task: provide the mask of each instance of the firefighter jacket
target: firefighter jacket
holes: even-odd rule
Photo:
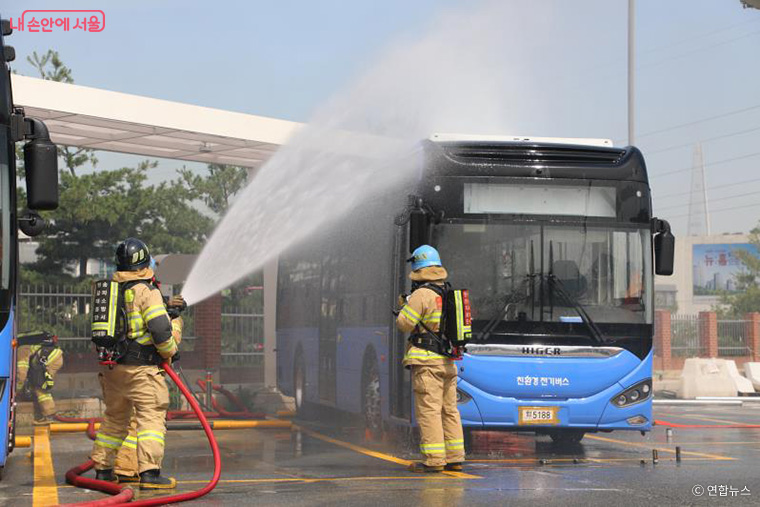
[[[136,271],[117,271],[113,277],[114,281],[120,283],[135,281],[145,282],[131,285],[124,293],[124,298],[128,323],[127,338],[143,346],[153,345],[163,359],[167,359],[173,356],[177,351],[177,343],[174,335],[181,336],[182,321],[177,324],[178,330],[173,325],[166,310],[160,290],[152,284],[153,272],[149,267]]]
[[[440,328],[440,321],[442,313],[442,301],[440,296],[432,289],[421,287],[413,292],[401,310],[396,320],[397,326],[402,332],[409,333],[415,331],[422,333],[426,332],[419,323],[424,323],[430,331],[437,332]],[[454,363],[452,359],[437,353],[420,348],[408,343],[403,362],[404,367],[419,365],[438,365]],[[447,278],[447,272],[443,267],[431,266],[410,273],[410,278],[413,282],[442,284]]]
[[[46,370],[50,377],[53,378],[63,365],[63,351],[57,346],[43,348],[42,344],[20,345],[17,350],[17,370],[16,379],[17,385],[20,389],[26,381],[30,366],[30,361],[42,360]],[[41,389],[43,385],[35,385],[31,388],[37,389]]]

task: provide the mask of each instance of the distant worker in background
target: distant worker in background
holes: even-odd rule
[[[138,457],[137,456],[137,418],[133,412],[130,422],[128,435],[121,444],[115,459],[114,472],[119,483],[136,483],[140,482]],[[183,321],[180,315],[187,305],[182,296],[178,295],[170,298],[163,297],[172,323],[172,336],[179,347],[182,337]],[[155,274],[156,264],[152,256],[150,266]],[[160,287],[160,283],[154,275],[153,283],[156,287]],[[174,360],[179,356],[175,355]]]
[[[19,334],[17,338],[17,368],[16,385],[21,394],[21,399],[33,402],[34,410],[34,425],[41,425],[49,424],[54,421],[55,403],[51,392],[54,386],[54,377],[63,365],[63,352],[58,345],[57,336],[43,331],[36,331]]]
[[[116,455],[129,433],[130,420],[134,414],[136,422],[136,436],[135,443],[141,489],[170,489],[176,486],[176,480],[161,475],[166,428],[165,419],[169,404],[169,393],[160,364],[177,353],[177,345],[173,336],[173,326],[160,292],[153,283],[154,273],[150,267],[151,257],[147,246],[140,239],[128,238],[116,248],[117,271],[112,278],[123,290],[123,297],[127,320],[126,351],[116,360],[117,364],[103,367],[99,375],[106,407],[102,424],[96,438],[92,452],[97,479],[115,482],[117,478],[114,469]]]
[[[442,298],[430,284],[442,287],[448,276],[436,249],[427,244],[416,249],[409,260],[412,264],[410,276],[413,292],[406,300],[397,317],[397,327],[404,332],[411,333],[403,361],[404,366],[411,369],[416,418],[420,429],[420,450],[425,459],[410,465],[409,470],[415,472],[461,471],[465,456],[463,432],[456,400],[457,369],[452,358],[441,354],[440,344],[433,334],[439,330],[442,314]]]

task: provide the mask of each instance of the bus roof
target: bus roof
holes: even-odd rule
[[[567,138],[545,137],[523,136],[499,135],[484,135],[468,134],[446,133],[436,133],[430,136],[429,140],[435,142],[465,142],[480,141],[494,143],[517,143],[521,142],[532,143],[539,143],[562,144],[585,146],[613,147],[613,140],[598,138]]]

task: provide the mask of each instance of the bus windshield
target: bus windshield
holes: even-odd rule
[[[608,332],[615,325],[646,325],[652,322],[650,260],[650,230],[625,225],[593,226],[578,223],[564,224],[549,221],[522,223],[490,221],[483,223],[468,223],[451,221],[434,226],[434,243],[440,250],[452,284],[470,290],[475,333],[482,332],[484,327],[498,325],[501,330],[558,334],[583,334],[594,338],[596,325]]]

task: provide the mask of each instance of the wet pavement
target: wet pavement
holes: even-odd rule
[[[211,494],[193,505],[418,505],[612,505],[755,505],[760,503],[760,429],[736,428],[676,428],[669,439],[665,427],[658,426],[646,436],[631,432],[588,434],[580,444],[566,448],[552,444],[550,438],[526,433],[475,433],[466,473],[452,473],[416,475],[405,471],[405,463],[417,456],[402,444],[366,442],[360,431],[307,421],[297,421],[292,429],[253,429],[217,431],[223,462],[222,481]],[[179,480],[178,493],[201,488],[210,477],[213,464],[205,437],[201,431],[170,431],[164,471]],[[100,493],[79,490],[65,485],[64,473],[84,460],[91,444],[84,433],[50,435],[52,473],[47,494],[56,493],[60,503],[91,500],[103,497]],[[41,500],[44,487],[43,451],[32,460],[29,449],[18,449],[12,454],[0,486],[0,501],[8,505],[31,505],[34,494]],[[760,424],[760,403],[747,403],[742,407],[658,406],[655,410],[656,419],[691,425]],[[658,450],[659,462],[653,463],[652,448]],[[676,461],[676,446],[681,447],[681,462]]]

